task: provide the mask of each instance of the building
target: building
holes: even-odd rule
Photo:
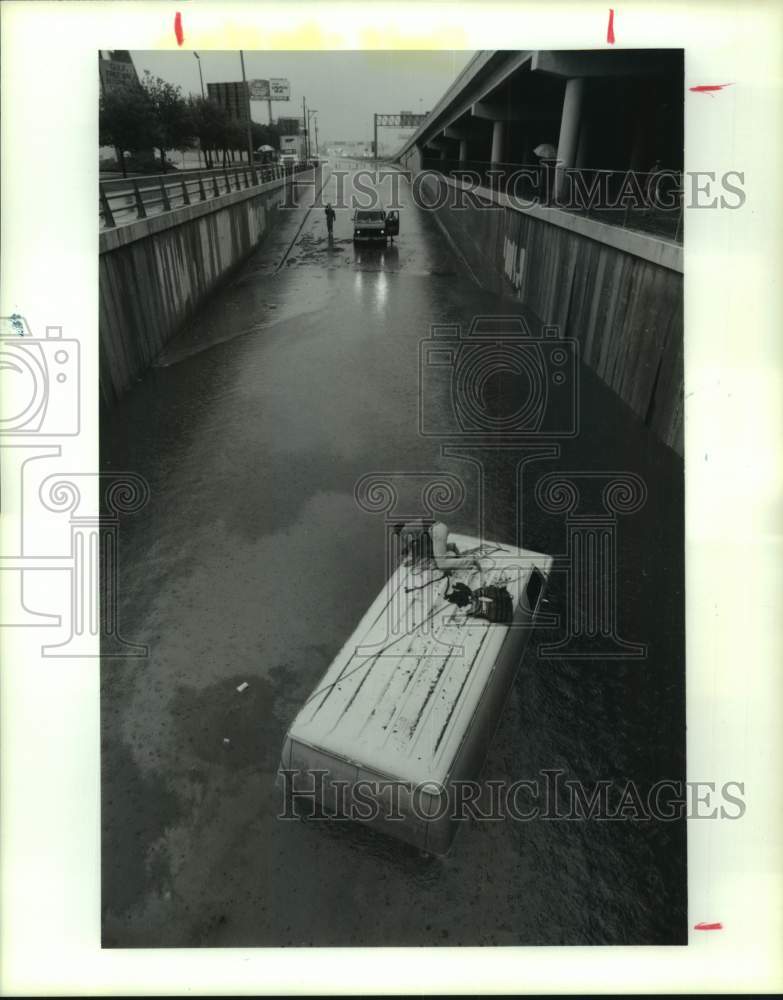
[[[129,50],[99,50],[99,80],[102,95],[118,93],[131,87],[140,87],[141,83]],[[121,151],[108,146],[100,146],[99,151],[99,161],[101,169],[114,170],[116,165],[120,163]],[[154,160],[154,151],[150,149],[136,152],[136,162],[149,162]]]
[[[99,76],[102,94],[131,86],[140,86],[140,81],[129,51],[125,50],[100,50],[99,55]]]

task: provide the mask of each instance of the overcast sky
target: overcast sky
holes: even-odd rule
[[[291,102],[273,102],[273,116],[301,116],[303,96],[307,99],[308,108],[318,109],[318,129],[320,143],[341,139],[347,141],[373,139],[373,112],[426,111],[431,109],[473,55],[471,51],[379,51],[366,50],[320,52],[247,51],[244,55],[247,79],[278,77],[290,79]],[[131,55],[140,78],[145,69],[169,82],[181,86],[185,94],[200,92],[198,63],[192,52],[150,51],[133,51]],[[205,83],[242,80],[239,52],[199,51]],[[379,148],[399,146],[400,130],[388,129],[379,134]],[[252,103],[251,112],[254,119],[264,124],[268,120],[266,101]]]

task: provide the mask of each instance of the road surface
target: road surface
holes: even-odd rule
[[[105,946],[456,945],[684,943],[686,926],[685,835],[683,822],[514,821],[465,825],[446,859],[433,859],[357,825],[284,822],[274,777],[286,727],[384,582],[383,515],[362,511],[354,500],[354,485],[369,472],[450,472],[466,482],[466,501],[448,523],[466,534],[476,530],[475,467],[441,454],[439,441],[418,434],[419,344],[434,323],[468,324],[474,315],[522,310],[477,288],[429,214],[414,207],[404,186],[400,238],[387,249],[355,249],[348,210],[338,210],[334,242],[328,243],[323,210],[292,209],[234,279],[172,344],[102,424],[102,468],[138,472],[148,479],[152,496],[145,510],[123,520],[120,531],[120,624],[125,638],[149,645],[148,660],[105,660],[102,671],[103,849],[103,934]],[[640,783],[684,777],[684,685],[682,541],[682,465],[589,370],[581,369],[582,432],[563,444],[560,457],[525,466],[522,502],[523,544],[556,555],[567,550],[563,519],[539,511],[533,493],[537,477],[554,470],[633,470],[649,484],[646,506],[620,524],[618,579],[622,636],[650,645],[647,660],[614,662],[539,660],[532,642],[491,749],[483,776],[503,781],[540,778],[541,769],[562,769],[571,780]],[[490,467],[494,498],[490,527],[499,537],[512,531],[513,476],[501,465]],[[565,583],[554,578],[548,610],[565,615]],[[552,642],[564,633],[554,626],[540,637]],[[430,397],[428,405],[445,408],[449,400]]]

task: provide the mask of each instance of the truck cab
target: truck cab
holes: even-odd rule
[[[387,240],[399,234],[399,213],[395,211],[387,212],[381,209],[358,209],[354,212],[353,223],[354,227],[353,238],[354,242],[364,242],[381,241],[385,244]]]

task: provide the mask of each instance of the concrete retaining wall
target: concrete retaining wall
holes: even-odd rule
[[[195,313],[210,294],[240,265],[274,224],[277,211],[284,199],[287,180],[280,178],[254,188],[238,191],[101,233],[99,271],[100,384],[102,405],[111,406],[153,361],[165,345]]]
[[[683,455],[683,287],[682,247],[656,238],[599,223],[560,210],[534,206],[521,210],[501,195],[481,190],[480,206],[454,208],[453,180],[430,173],[418,177],[422,195],[431,205],[446,204],[434,210],[438,221],[481,285],[500,294],[518,298],[548,324],[558,325],[565,336],[578,340],[582,359],[640,416],[660,439]],[[403,163],[416,178],[416,163]]]

